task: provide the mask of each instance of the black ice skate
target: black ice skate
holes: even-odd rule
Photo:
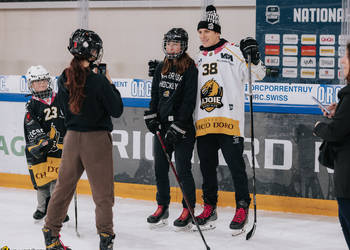
[[[202,213],[198,216],[196,218],[197,221],[199,226],[200,226],[201,230],[210,230],[216,228],[215,221],[216,220],[217,220],[216,206],[211,205],[207,204],[204,204],[204,209]]]
[[[36,220],[40,220],[44,218],[46,214],[46,213],[39,211],[41,210],[36,210],[33,215],[33,218]]]
[[[169,216],[168,206],[160,205],[158,205],[158,207],[156,211],[151,215],[147,218],[147,222],[150,223],[151,228],[157,228],[162,227],[168,225],[168,220],[167,220]]]
[[[51,234],[51,230],[47,228],[43,228],[42,230],[44,235],[45,240],[46,250],[72,250],[71,248],[64,246],[62,242],[60,241],[59,236],[55,237],[54,238]]]
[[[111,235],[107,233],[100,233],[100,250],[109,250],[113,249],[113,242],[114,244],[115,235]]]
[[[234,236],[241,234],[245,232],[245,228],[244,228],[248,221],[249,205],[244,201],[240,201],[237,205],[235,215],[233,219],[230,224],[230,229],[233,230],[232,233],[233,237]]]
[[[180,216],[175,220],[173,224],[176,228],[175,230],[179,231],[182,230],[187,230],[191,229],[193,224],[190,222],[192,222],[192,218],[190,212],[188,208],[183,208],[183,210]],[[192,211],[193,213],[193,208]]]

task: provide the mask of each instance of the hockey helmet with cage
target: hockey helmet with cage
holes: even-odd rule
[[[39,65],[35,66],[31,66],[27,71],[26,76],[28,84],[28,88],[32,94],[34,96],[43,99],[48,98],[52,96],[52,78],[50,74],[43,66]],[[33,87],[33,82],[36,81],[41,81],[43,80],[47,80],[48,84],[47,89],[45,90],[36,92]]]
[[[164,36],[163,43],[163,50],[165,54],[168,59],[173,59],[178,58],[183,54],[185,53],[188,47],[188,33],[182,28],[173,28],[167,32]],[[171,54],[166,51],[166,46],[168,42],[179,42],[180,44],[180,52],[178,53],[171,53]]]
[[[74,56],[79,56],[90,61],[90,62],[99,61],[102,59],[103,53],[103,43],[101,39],[94,31],[82,29],[77,29],[77,30],[73,32],[69,40],[68,51]]]

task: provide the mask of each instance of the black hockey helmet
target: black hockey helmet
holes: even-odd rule
[[[99,62],[102,58],[103,54],[103,43],[100,37],[93,31],[82,29],[77,29],[77,30],[73,32],[69,40],[68,51],[74,56],[80,56],[84,58],[85,58],[91,62],[98,60]]]
[[[182,28],[173,28],[170,30],[165,34],[164,33],[163,44],[163,50],[165,54],[168,59],[174,59],[179,57],[184,53],[185,53],[188,47],[188,33]],[[177,53],[171,54],[167,53],[166,48],[167,42],[180,42],[181,49],[179,53]]]

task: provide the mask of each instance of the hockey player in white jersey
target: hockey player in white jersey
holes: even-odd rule
[[[253,80],[261,80],[265,75],[265,67],[261,64],[257,41],[252,38],[243,39],[239,46],[220,38],[221,28],[215,6],[209,5],[206,9],[206,15],[199,23],[197,29],[201,43],[200,52],[197,63],[199,73],[198,80],[197,102],[195,112],[195,119],[198,155],[200,160],[200,167],[203,178],[202,190],[203,188],[204,209],[202,213],[196,217],[198,222],[204,229],[216,227],[213,222],[217,219],[216,207],[218,198],[218,186],[216,169],[218,165],[218,151],[220,148],[231,173],[235,191],[236,209],[235,215],[229,225],[230,229],[242,232],[247,221],[250,201],[245,163],[242,155],[244,147],[244,114],[245,86],[248,81],[247,53],[245,49],[249,46],[251,54]]]

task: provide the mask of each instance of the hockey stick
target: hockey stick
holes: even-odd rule
[[[205,244],[207,250],[210,250],[210,248],[206,242],[206,241],[199,226],[197,221],[194,215],[189,202],[186,195],[185,194],[184,189],[177,174],[176,170],[168,154],[164,143],[159,131],[157,131],[156,134],[160,143],[167,160],[173,172],[181,190],[186,204],[189,209],[188,209],[191,216],[199,232],[204,244]]]
[[[77,209],[77,192],[75,189],[74,196],[75,214],[75,228],[76,234],[79,238],[80,236],[80,235],[78,231],[78,224]]]
[[[248,67],[249,73],[248,71],[249,86],[249,90],[250,110],[250,115],[251,121],[250,125],[251,135],[251,147],[252,159],[253,179],[253,194],[254,214],[254,223],[252,229],[248,232],[246,236],[246,240],[248,240],[254,235],[256,228],[257,223],[256,208],[256,194],[255,173],[255,161],[254,140],[254,134],[253,113],[253,102],[252,97],[253,99],[252,89],[251,68],[251,55],[252,54],[248,53]]]

